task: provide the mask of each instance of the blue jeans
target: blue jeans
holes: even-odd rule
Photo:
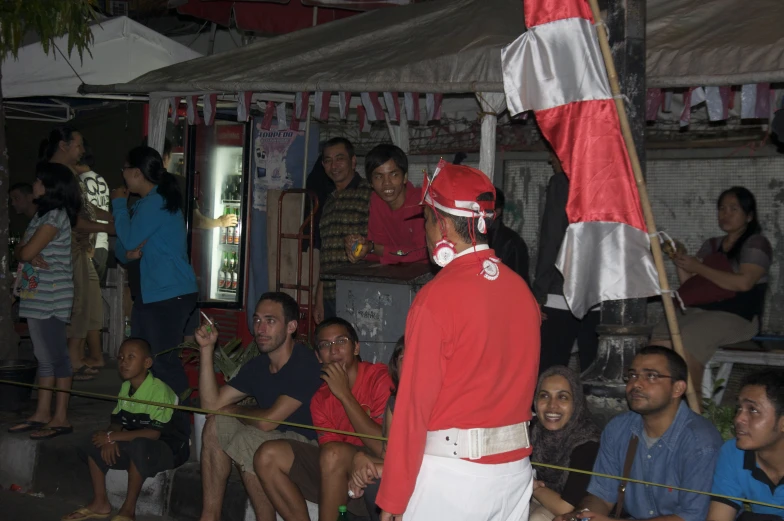
[[[45,377],[66,378],[72,376],[72,368],[67,345],[66,324],[55,317],[44,319],[27,318],[28,327],[33,346],[35,356],[38,362],[38,369],[37,373],[39,377]]]
[[[196,305],[198,295],[194,293],[152,303],[143,303],[141,298],[137,298],[134,302],[132,312],[132,337],[145,339],[150,345],[154,361],[152,369],[153,375],[168,385],[179,397],[188,387],[188,381],[180,359],[178,351],[173,351],[157,357],[157,354],[180,345],[183,341],[184,331],[190,315]]]

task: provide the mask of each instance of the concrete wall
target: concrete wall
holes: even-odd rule
[[[734,185],[742,185],[752,191],[757,198],[759,218],[765,235],[773,244],[774,254],[762,330],[771,333],[784,333],[784,277],[780,272],[783,266],[784,246],[784,156],[762,154],[750,158],[748,151],[719,150],[719,151],[650,152],[647,169],[648,188],[658,229],[666,231],[673,237],[683,242],[691,253],[695,253],[707,238],[721,235],[716,216],[716,199],[723,190]],[[531,270],[535,269],[540,218],[544,203],[546,186],[552,172],[544,154],[512,155],[508,153],[504,166],[504,187],[507,196],[506,223],[519,232],[528,244],[531,254]],[[661,305],[657,302],[649,306],[649,322],[654,323],[661,315]],[[677,278],[672,263],[667,262],[670,284],[677,288]]]

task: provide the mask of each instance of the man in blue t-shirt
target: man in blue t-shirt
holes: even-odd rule
[[[227,385],[218,387],[213,367],[213,354],[219,334],[212,325],[206,324],[197,329],[195,338],[201,349],[199,387],[201,406],[210,410],[220,410],[272,420],[312,425],[309,403],[321,384],[320,373],[321,367],[313,351],[294,340],[298,324],[299,306],[291,296],[279,291],[262,294],[253,314],[253,333],[261,354],[247,363]],[[258,519],[274,519],[275,513],[253,468],[253,458],[256,450],[268,440],[287,439],[315,444],[316,434],[314,430],[287,426],[265,421],[240,420],[224,416],[208,416],[202,435],[201,470],[203,489],[203,505],[201,521],[220,521],[223,497],[232,462],[238,469]],[[254,396],[258,407],[243,407],[236,404],[247,396]]]
[[[751,504],[751,511],[755,514],[772,515],[780,519],[784,518],[784,370],[780,368],[770,368],[749,375],[743,380],[738,399],[738,411],[735,417],[736,438],[726,442],[720,450],[713,480],[712,493],[746,499],[780,506],[780,509]],[[743,516],[743,505],[736,501],[713,496],[707,516],[707,521],[734,521],[740,511]]]

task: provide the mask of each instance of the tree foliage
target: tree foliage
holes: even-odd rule
[[[10,56],[16,56],[26,34],[33,33],[39,37],[44,51],[48,54],[56,38],[68,34],[67,50],[68,55],[75,47],[81,58],[94,39],[89,24],[96,19],[95,5],[97,0],[0,0],[0,62]]]

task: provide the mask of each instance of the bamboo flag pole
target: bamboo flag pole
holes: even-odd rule
[[[588,0],[592,11],[598,34],[600,46],[607,72],[610,85],[620,122],[621,129],[632,167],[639,195],[648,232],[651,236],[651,247],[662,293],[662,300],[674,350],[681,356],[685,358],[684,350],[673,300],[668,294],[670,290],[665,268],[660,242],[655,235],[657,231],[653,214],[645,182],[625,108],[621,95],[618,78],[611,51],[605,26],[600,23],[601,18],[597,0]],[[689,375],[687,385],[687,399],[691,409],[697,413],[701,412],[700,402],[694,388],[692,376]]]

